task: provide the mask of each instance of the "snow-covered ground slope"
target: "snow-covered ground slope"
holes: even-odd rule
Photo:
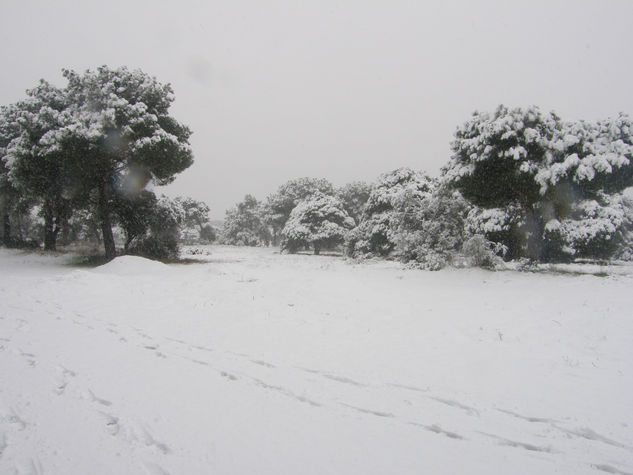
[[[333,257],[277,255],[271,249],[211,248],[206,264],[168,265],[126,256],[98,268],[72,267],[69,257],[43,256],[0,250],[0,474],[410,474],[633,473],[633,285],[632,268],[620,268],[609,276],[457,270],[434,272],[407,270],[394,263],[349,263]]]

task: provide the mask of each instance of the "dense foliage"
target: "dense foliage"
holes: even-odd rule
[[[46,249],[55,249],[58,236],[63,228],[68,236],[75,216],[87,211],[98,223],[107,258],[115,257],[116,250],[112,226],[120,222],[126,233],[126,249],[147,224],[150,206],[157,206],[151,213],[160,213],[160,205],[144,191],[147,183],[162,185],[171,182],[175,175],[192,164],[192,154],[188,141],[191,131],[168,114],[174,98],[171,87],[138,70],[131,71],[124,67],[113,69],[103,66],[94,71],[88,70],[83,73],[64,70],[68,85],[62,90],[42,80],[38,86],[28,91],[25,99],[0,110],[0,208],[2,212],[2,240],[6,244],[11,242],[11,222],[25,202],[37,207],[44,220],[44,240]]]
[[[266,246],[270,244],[272,237],[270,232],[264,221],[262,206],[252,195],[246,195],[243,201],[239,203],[227,211],[223,227],[221,231],[220,241],[225,244],[248,246]]]
[[[266,200],[263,211],[266,223],[271,229],[273,242],[277,245],[282,230],[289,218],[292,211],[301,201],[306,199],[318,192],[328,195],[334,195],[334,188],[330,182],[324,179],[318,179],[305,177],[291,180],[280,186],[276,193],[271,194]]]
[[[315,254],[319,254],[322,249],[331,249],[344,242],[349,230],[353,228],[355,223],[345,210],[342,202],[334,197],[318,192],[302,201],[293,209],[287,222],[282,231],[281,249],[293,253],[303,248],[311,247]]]
[[[403,220],[407,218],[407,212],[430,195],[436,183],[423,173],[407,168],[400,168],[380,176],[377,182],[372,188],[363,210],[359,224],[349,236],[347,243],[348,252],[355,256],[368,256],[372,255],[385,256],[391,253],[395,248],[399,229]]]
[[[493,114],[477,113],[457,130],[452,146],[453,155],[443,171],[443,182],[458,190],[478,208],[472,215],[474,225],[484,231],[489,238],[504,245],[508,249],[507,258],[526,257],[537,260],[555,260],[577,257],[609,257],[617,251],[624,229],[623,211],[614,196],[633,184],[633,128],[629,118],[623,114],[614,120],[565,122],[553,114],[542,114],[537,107],[511,109],[501,106]]]

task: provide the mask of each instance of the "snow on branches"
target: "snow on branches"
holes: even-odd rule
[[[339,199],[316,191],[312,196],[301,202],[293,209],[287,222],[282,231],[282,248],[292,253],[303,247],[312,246],[315,254],[319,254],[321,249],[327,249],[342,243],[345,239],[348,231],[354,227],[354,221],[345,210],[342,203]]]

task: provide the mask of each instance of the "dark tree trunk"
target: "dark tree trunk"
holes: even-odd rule
[[[99,198],[98,205],[100,220],[102,234],[105,252],[105,256],[107,260],[113,260],[116,256],[116,249],[112,229],[109,205],[108,202],[108,182],[102,184],[99,190]]]
[[[321,248],[320,244],[316,243],[314,243],[314,255],[319,255],[320,253]]]
[[[2,217],[2,233],[0,237],[0,244],[9,247],[11,244],[12,239],[11,238],[11,226],[9,213],[5,212]]]
[[[44,215],[44,250],[55,251],[56,249],[56,238],[57,234],[55,231],[54,212],[52,204],[49,202],[45,202],[43,207]]]
[[[528,206],[523,206],[526,214],[526,253],[528,258],[537,261],[541,260],[543,249],[543,225],[541,219],[537,216],[532,207]]]

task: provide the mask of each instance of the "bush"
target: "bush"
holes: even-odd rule
[[[466,266],[475,267],[480,267],[490,269],[494,269],[500,264],[501,258],[496,254],[505,252],[505,249],[497,244],[487,240],[483,235],[475,235],[468,239],[462,246],[462,254],[465,259]]]
[[[178,240],[171,236],[155,236],[151,235],[134,243],[128,250],[128,254],[136,255],[152,259],[176,259],[179,255],[179,249]]]

